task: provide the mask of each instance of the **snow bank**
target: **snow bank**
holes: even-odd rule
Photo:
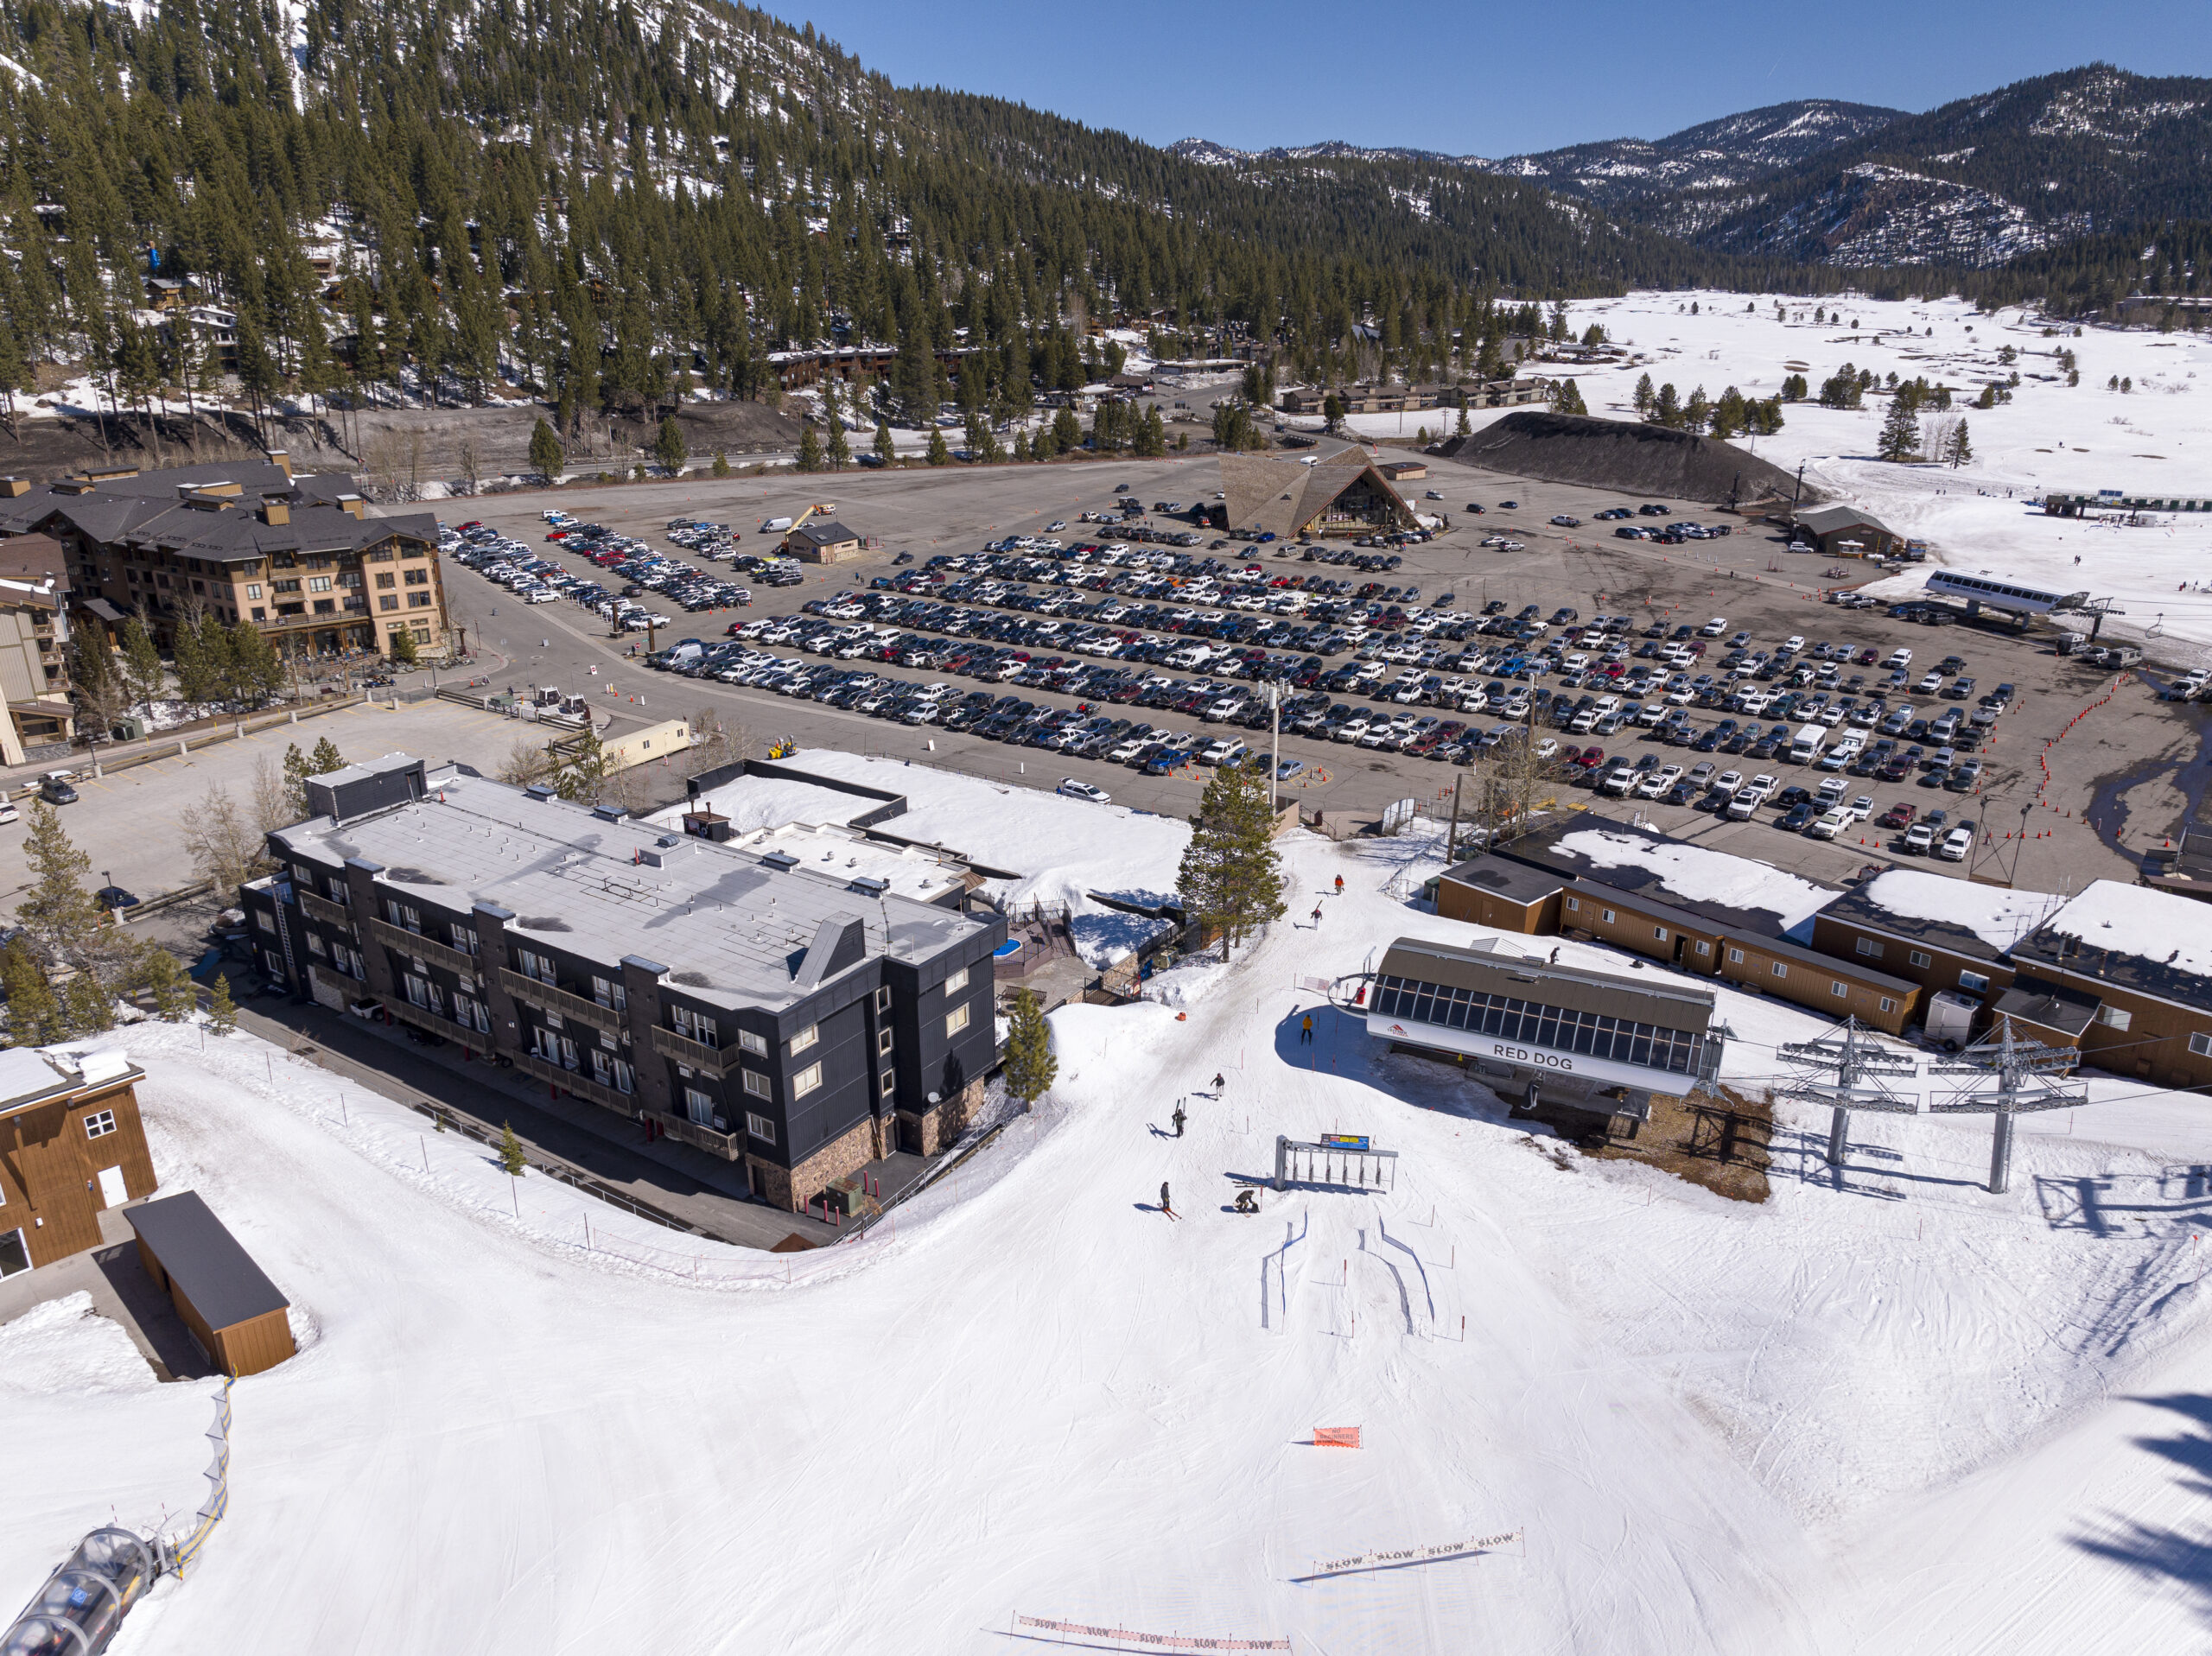
[[[1970,884],[1956,879],[1907,869],[1891,869],[1865,886],[1866,896],[1890,912],[1971,931],[1996,950],[2003,951],[2032,931],[2065,900],[2057,895]]]
[[[963,858],[1017,876],[990,888],[1018,907],[1038,902],[1094,912],[1087,894],[1097,891],[1152,904],[1172,899],[1190,830],[1186,822],[1118,806],[1100,805],[1034,789],[993,782],[917,763],[824,750],[807,750],[789,762],[793,767],[906,796],[907,813],[881,824],[885,831],[948,848]]]
[[[38,1305],[0,1328],[0,1394],[18,1398],[41,1396],[68,1397],[136,1392],[157,1386],[152,1370],[122,1326],[94,1310],[90,1291],[80,1291]]]
[[[1561,849],[1580,855],[1599,867],[1637,867],[1652,873],[1669,893],[1686,901],[1712,903],[1741,910],[1760,910],[1778,915],[1784,932],[1801,923],[1838,896],[1835,891],[1745,858],[1691,845],[1651,841],[1638,835],[1592,829],[1567,834],[1558,841]]]

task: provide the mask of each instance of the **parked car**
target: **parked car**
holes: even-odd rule
[[[78,792],[69,782],[58,777],[49,776],[40,784],[39,796],[48,803],[58,805],[76,803],[79,797]]]
[[[1063,778],[1056,791],[1060,795],[1100,804],[1110,804],[1110,796],[1107,791],[1090,783],[1076,778]]]
[[[1973,846],[1974,833],[1971,825],[1961,825],[1950,830],[1936,851],[1936,855],[1943,860],[1954,861],[1964,860]]]
[[[1912,825],[1906,830],[1901,848],[1909,854],[1927,854],[1934,847],[1935,829],[1928,822],[1923,822]]]

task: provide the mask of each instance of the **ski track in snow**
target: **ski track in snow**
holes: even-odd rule
[[[1767,1204],[1750,1207],[1524,1130],[1461,1071],[1374,1050],[1357,1021],[1324,1008],[1301,1048],[1298,976],[1354,971],[1398,934],[1465,942],[1481,935],[1385,896],[1405,846],[1331,843],[1286,835],[1292,910],[1344,873],[1319,932],[1281,923],[1186,1002],[1055,1012],[1060,1080],[1037,1111],[864,1242],[799,1258],[789,1285],[757,1254],[762,1279],[712,1291],[581,1249],[574,1193],[533,1177],[512,1192],[484,1147],[410,1126],[258,1043],[150,1025],[113,1037],[149,1070],[142,1093],[164,1189],[199,1188],[284,1291],[314,1336],[296,1360],[236,1386],[232,1509],[195,1576],[136,1611],[114,1650],[143,1653],[807,1649],[996,1651],[1015,1611],[1151,1631],[1293,1638],[1299,1651],[1891,1652],[1916,1656],[2193,1648],[2202,1639],[2206,1326],[2192,1228],[2212,1228],[2197,1106],[2165,1094],[2024,1122],[2011,1196],[1986,1196],[1986,1121],[1867,1119],[1841,1177],[1820,1160],[1825,1120],[1785,1120]],[[113,1342],[49,1357],[10,1408],[25,1426],[0,1525],[0,1595],[24,1598],[88,1524],[197,1504],[208,1388],[149,1386],[89,1393],[66,1377],[104,1369]],[[1234,1175],[1269,1171],[1275,1133],[1367,1131],[1402,1157],[1394,1193],[1264,1193],[1259,1218],[1230,1214]],[[1770,1001],[1722,992],[1732,1077],[1755,1087],[1816,1020]],[[1315,1559],[1521,1529],[1524,1551],[1303,1583]],[[1361,1450],[1311,1448],[1314,1426],[1357,1424]],[[1562,960],[1627,971],[1618,956],[1567,942]],[[1185,1138],[1149,1131],[1186,1096]],[[1151,1210],[1168,1179],[1180,1221]]]

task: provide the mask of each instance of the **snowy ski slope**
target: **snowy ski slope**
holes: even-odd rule
[[[249,1039],[148,1025],[115,1037],[149,1072],[143,1094],[166,1189],[199,1188],[295,1302],[302,1355],[236,1386],[231,1511],[197,1574],[132,1614],[118,1656],[209,1652],[1000,1651],[1015,1613],[1143,1631],[1290,1640],[1299,1652],[2041,1653],[2195,1648],[2207,1608],[2200,1485],[2211,1369],[2195,1234],[2212,1221],[2199,1101],[2100,1081],[2108,1104],[2032,1120],[2006,1197],[1986,1196],[1986,1122],[1870,1120],[1840,1179],[1818,1160],[1824,1120],[1780,1134],[1771,1200],[1755,1208],[1525,1132],[1460,1073],[1373,1051],[1357,1021],[1322,1006],[1316,1044],[1300,1046],[1300,977],[1356,971],[1393,936],[1476,937],[1384,895],[1390,875],[1440,866],[1421,841],[1329,842],[1289,835],[1293,914],[1230,970],[1179,974],[1185,1018],[1160,1004],[1056,1013],[1060,1082],[1039,1111],[865,1242],[790,1259],[714,1248],[638,1265],[659,1234],[534,1177],[513,1191],[483,1146],[435,1133]],[[197,1499],[206,1388],[118,1385],[98,1326],[57,1315],[0,1335],[0,1355],[36,1353],[7,1389],[18,1449],[0,1520],[0,1598],[22,1598],[88,1524],[152,1521]],[[1235,1216],[1228,1174],[1267,1171],[1274,1135],[1367,1132],[1402,1157],[1393,1195],[1293,1191]],[[1811,1018],[1728,992],[1732,1073],[1755,1086]],[[1524,1542],[1481,1557],[1304,1582],[1315,1560],[1521,1531]],[[1313,1427],[1357,1424],[1361,1450],[1311,1448]],[[1563,959],[1627,971],[1618,956],[1567,942]],[[1176,1100],[1189,1099],[1186,1137],[1165,1133]],[[1166,1179],[1180,1219],[1152,1210]]]

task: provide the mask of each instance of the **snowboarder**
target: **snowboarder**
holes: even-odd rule
[[[1313,1020],[1310,1012],[1303,1017],[1300,1033],[1300,1044],[1311,1044],[1313,1038]]]
[[[1160,1204],[1161,1211],[1169,1217],[1174,1217],[1170,1200],[1169,1184],[1164,1180],[1160,1189]]]
[[[1341,895],[1344,889],[1344,879],[1340,873],[1334,879],[1334,891],[1336,894]]]
[[[1179,1139],[1183,1136],[1186,1116],[1179,1100],[1171,1117],[1176,1136]]]

